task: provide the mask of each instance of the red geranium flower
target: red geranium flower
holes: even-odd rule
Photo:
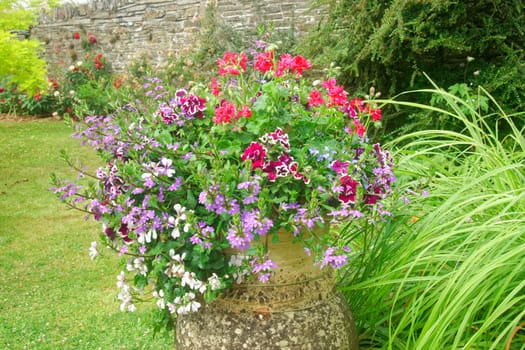
[[[372,121],[380,121],[382,118],[381,113],[381,109],[372,109],[370,112],[371,118],[372,116]]]
[[[361,123],[358,119],[355,119],[354,122],[354,129],[349,132],[352,133],[359,134],[357,135],[361,138],[365,135],[366,131],[366,128]]]
[[[246,73],[247,56],[243,51],[239,55],[235,53],[230,52],[226,52],[222,59],[218,59],[219,75],[224,76],[228,74],[235,75],[239,75],[241,70]]]
[[[315,89],[311,91],[309,98],[308,105],[312,107],[323,105],[325,102],[323,98],[321,93],[317,90],[315,90]]]
[[[215,116],[213,117],[213,121],[218,124],[231,123],[232,119],[236,119],[237,113],[237,111],[235,105],[224,100],[223,100],[220,107],[215,108]]]
[[[75,32],[73,35],[73,39],[75,40],[79,40],[80,38],[80,34],[79,32]]]
[[[252,113],[251,109],[247,106],[245,105],[243,105],[237,116],[237,118],[243,117],[247,118],[251,118],[252,117]]]
[[[311,63],[305,58],[302,56],[298,55],[293,58],[293,59],[290,67],[292,71],[297,73],[300,75],[302,74],[304,70],[311,68]]]
[[[273,51],[268,51],[260,54],[255,58],[254,69],[262,72],[265,73],[273,69],[274,65],[273,61],[274,55]]]
[[[287,69],[291,69],[291,68],[293,64],[293,57],[289,54],[282,54],[278,63],[277,64],[277,68],[275,74],[275,76],[281,76],[283,75],[285,70]]]

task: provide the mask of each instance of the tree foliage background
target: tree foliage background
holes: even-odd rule
[[[17,33],[29,30],[31,25],[36,22],[38,11],[42,8],[49,6],[54,6],[55,2],[46,2],[39,0],[24,1],[14,0],[0,0],[0,82],[3,84],[15,84],[20,91],[27,91],[30,95],[46,87],[46,61],[40,57],[41,46],[38,41],[33,39],[19,39]]]
[[[405,0],[316,0],[315,5],[327,7],[327,16],[302,44],[300,50],[312,57],[317,57],[319,63],[335,62],[343,70],[339,80],[354,91],[367,92],[370,86],[374,86],[386,96],[391,97],[403,91],[431,86],[424,72],[439,86],[446,88],[455,84],[462,83],[469,87],[483,86],[500,102],[511,110],[525,110],[525,2],[521,0]]]

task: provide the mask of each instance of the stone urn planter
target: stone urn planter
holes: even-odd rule
[[[313,259],[307,256],[299,244],[292,244],[292,234],[279,232],[279,243],[268,242],[269,257],[278,264],[277,272],[268,283],[237,284],[220,298],[202,308],[198,312],[178,317],[176,327],[175,350],[204,349],[223,349],[228,350],[251,349],[272,350],[270,349],[358,350],[358,338],[353,317],[343,296],[334,289],[334,283],[330,271],[313,265]]]

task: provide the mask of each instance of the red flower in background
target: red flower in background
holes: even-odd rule
[[[228,74],[235,75],[240,75],[239,67],[243,72],[246,72],[247,56],[243,51],[239,54],[234,53],[230,52],[226,52],[222,59],[218,59],[217,61],[219,69],[219,75],[224,76]]]
[[[89,33],[88,36],[88,41],[92,44],[97,43],[97,39],[96,38],[93,34]]]
[[[59,87],[59,85],[57,81],[52,77],[51,76],[48,80],[50,84],[53,88],[53,89],[57,90]]]
[[[123,85],[123,83],[121,79],[118,78],[114,80],[112,84],[114,88],[118,89],[122,87]]]
[[[79,32],[75,32],[73,35],[73,39],[75,40],[79,40],[80,38],[80,34]]]
[[[94,65],[95,69],[100,70],[104,68],[104,65],[102,61],[102,54],[99,54],[93,58]]]
[[[211,83],[211,87],[212,93],[214,96],[218,96],[219,95],[221,91],[216,78],[213,78]]]
[[[4,92],[4,88],[2,87],[0,87],[0,93]]]

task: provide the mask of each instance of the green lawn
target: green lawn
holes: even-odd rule
[[[89,158],[92,165],[96,165],[96,156],[80,146],[78,141],[70,137],[71,130],[64,122],[50,121],[34,121],[30,122],[0,122],[0,349],[168,349],[173,347],[172,334],[158,335],[154,338],[148,324],[150,305],[140,305],[139,312],[131,314],[120,313],[116,292],[116,276],[119,272],[116,258],[110,251],[95,261],[89,260],[88,249],[91,241],[96,240],[99,233],[99,225],[91,220],[83,221],[83,213],[66,209],[49,189],[50,185],[49,175],[53,172],[74,179],[76,174],[70,171],[58,153],[62,148],[73,155],[80,154]]]

